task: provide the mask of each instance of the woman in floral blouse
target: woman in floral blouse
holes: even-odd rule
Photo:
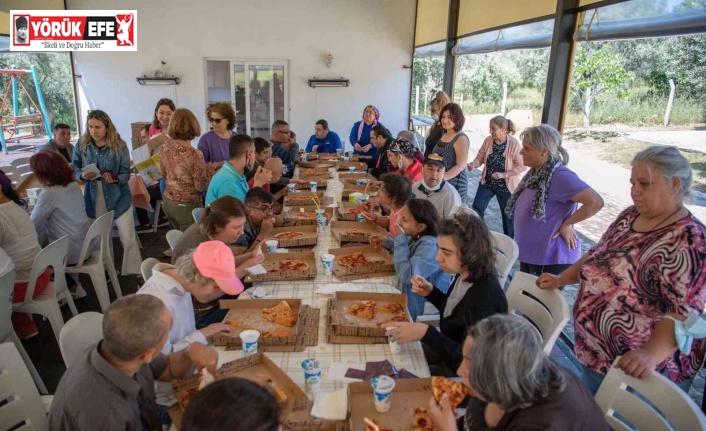
[[[677,352],[673,342],[673,330],[665,316],[668,312],[686,316],[690,313],[701,313],[706,299],[706,227],[684,207],[683,200],[689,196],[693,175],[688,162],[675,147],[653,146],[638,153],[632,161],[631,194],[634,204],[621,213],[596,245],[576,263],[559,275],[542,274],[536,282],[540,288],[554,288],[579,282],[580,288],[574,307],[576,343],[574,352],[583,365],[583,380],[588,389],[595,393],[615,358],[623,355],[617,366],[633,377],[644,377],[657,370],[687,391],[705,358],[706,339],[696,340],[690,353]]]

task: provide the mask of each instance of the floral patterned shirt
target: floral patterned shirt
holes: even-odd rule
[[[205,163],[203,153],[189,145],[170,139],[163,143],[160,155],[160,167],[162,175],[166,181],[166,189],[164,193],[165,198],[175,202],[190,203],[202,203],[202,194],[207,190],[212,173]]]
[[[630,350],[642,347],[652,334],[656,325],[666,313],[677,313],[685,316],[689,313],[702,314],[706,298],[706,227],[697,219],[690,215],[672,224],[650,232],[641,233],[633,230],[631,225],[640,213],[632,206],[622,212],[611,225],[598,243],[588,252],[589,256],[580,271],[580,287],[574,307],[575,331],[575,353],[582,364],[602,374],[606,374],[614,359]],[[672,381],[679,383],[694,376],[702,365],[706,349],[706,339],[695,340],[690,354],[683,354],[678,351],[656,368],[660,372],[666,369]]]

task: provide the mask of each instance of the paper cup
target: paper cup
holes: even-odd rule
[[[342,158],[343,162],[349,162],[350,158],[351,157],[346,156],[343,156]]]
[[[368,179],[366,178],[359,178],[355,180],[355,184],[359,186],[366,186],[368,183]]]
[[[335,256],[332,254],[322,254],[321,258],[323,263],[324,270],[326,275],[332,275],[333,273],[333,267]]]
[[[351,173],[355,173],[356,171],[356,167],[354,166],[350,166],[349,168],[349,172]]]
[[[316,393],[320,388],[322,372],[319,361],[313,358],[311,359],[307,359],[302,362],[302,367],[304,371],[306,392],[312,394]]]
[[[307,153],[302,153],[300,158],[302,162],[306,162],[308,161],[308,157]]]
[[[388,335],[388,341],[391,353],[394,354],[399,354],[401,351],[401,347],[399,343],[393,339],[392,335]],[[386,327],[386,331],[389,331],[396,328],[393,327]]]
[[[369,195],[361,192],[355,192],[349,194],[349,202],[354,203],[365,203],[369,199]]]
[[[363,214],[362,213],[358,213],[356,216],[357,223],[358,222],[365,222],[367,221]]]
[[[296,185],[293,183],[288,183],[287,186],[288,191],[291,192],[295,192],[296,190]]]
[[[370,381],[373,389],[375,409],[380,413],[384,413],[388,412],[391,406],[391,400],[392,392],[395,386],[395,382],[391,377],[385,376],[376,376]]]
[[[325,209],[316,209],[315,212],[315,219],[319,230],[323,230],[326,226],[326,222]]]
[[[32,206],[36,205],[38,198],[38,197],[41,193],[43,189],[41,188],[30,188],[26,190],[28,199],[28,204]]]
[[[260,332],[256,330],[245,330],[240,333],[240,337],[243,345],[243,350],[244,356],[248,356],[252,355],[257,354],[258,350],[258,340],[260,336]]]
[[[316,193],[317,191],[317,181],[310,181],[309,185],[312,193]]]
[[[269,252],[271,253],[275,253],[277,251],[278,245],[278,240],[267,240],[265,243]]]

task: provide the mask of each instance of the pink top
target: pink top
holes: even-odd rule
[[[703,261],[706,248],[706,226],[690,215],[672,224],[651,232],[642,233],[632,230],[632,224],[639,214],[633,205],[622,212],[611,225],[601,239],[588,253],[588,258],[580,270],[580,287],[574,307],[575,329],[575,353],[581,363],[602,374],[606,374],[615,358],[631,350],[642,347],[652,334],[656,325],[666,313],[675,313],[686,316],[690,313],[701,314],[706,300],[706,266]],[[694,340],[690,354],[677,352],[656,368],[659,373],[666,369],[671,380],[678,383],[695,376],[703,363],[706,350],[706,339]]]
[[[157,128],[152,124],[149,129],[148,135],[150,139],[154,136],[158,134],[163,133],[161,128]]]
[[[521,145],[517,139],[511,135],[507,135],[507,144],[505,154],[505,173],[509,175],[505,179],[508,189],[512,194],[519,184],[521,179],[520,175],[527,170],[523,163],[520,153]],[[492,146],[494,143],[492,136],[488,136],[484,141],[475,158],[472,163],[476,163],[478,166],[485,165],[488,155],[492,153]],[[481,184],[485,184],[486,170],[486,166],[484,166],[480,179]]]

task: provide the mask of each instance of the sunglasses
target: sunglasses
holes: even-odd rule
[[[220,124],[224,119],[222,118],[209,118],[209,122],[212,123]]]

